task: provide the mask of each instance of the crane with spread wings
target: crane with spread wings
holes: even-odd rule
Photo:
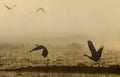
[[[4,6],[9,10],[11,10],[15,7],[17,6],[15,5],[11,7],[8,6],[4,4]]]
[[[91,40],[88,40],[88,45],[90,52],[91,50],[91,55],[93,56],[89,56],[85,54],[84,56],[85,56],[94,61],[99,61],[102,54],[103,48],[105,47],[101,46],[98,50],[97,52]]]
[[[36,11],[36,13],[40,11],[41,10],[44,14],[45,12],[46,11],[42,8],[38,8]]]
[[[48,51],[46,47],[42,45],[37,45],[36,43],[36,47],[29,51],[29,52],[36,51],[42,49],[43,49],[42,54],[43,57],[47,57],[48,53]]]

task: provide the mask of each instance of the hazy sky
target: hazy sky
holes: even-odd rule
[[[25,38],[36,38],[53,37],[60,37],[78,35],[94,35],[92,36],[101,35],[107,35],[111,36],[112,35],[119,36],[120,34],[120,0],[1,0],[0,5],[0,38]],[[11,6],[16,5],[16,7],[11,10],[7,10],[7,8],[2,5],[4,4]],[[42,11],[40,11],[37,13],[34,12],[39,8],[44,8],[44,9],[46,13],[45,15]]]

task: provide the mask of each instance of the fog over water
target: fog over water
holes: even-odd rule
[[[120,68],[120,12],[120,0],[0,0],[0,70],[3,69],[19,68],[28,67],[27,69],[31,68],[31,66],[35,67],[39,67],[46,66],[46,67],[53,66],[78,66],[85,67],[83,66],[94,67],[104,67],[109,68],[109,66],[115,67],[116,69],[116,66]],[[62,77],[98,77],[118,77],[118,75],[114,74],[107,73],[99,74],[95,74],[94,72],[91,74],[85,72],[77,73],[78,72],[70,73],[57,73],[56,71],[48,73],[46,72],[34,72],[34,69],[33,72],[21,71],[14,72],[10,72],[0,71],[0,76],[3,77],[16,77],[20,76],[29,77],[51,77],[55,76]],[[101,51],[97,49],[99,49],[102,44],[104,47],[100,61],[100,63],[94,62],[88,58],[82,55],[86,54],[90,56],[91,56],[91,53],[88,47],[87,41],[90,40],[92,41],[94,45],[96,50]],[[34,48],[36,44],[45,46],[47,49],[49,53],[47,57],[45,58],[40,54],[42,54],[41,50],[29,53],[27,52]],[[42,8],[45,12],[45,13],[41,10],[40,9],[37,13],[36,11],[40,8]],[[113,69],[112,72],[116,73]],[[101,70],[97,69],[99,73],[99,71]],[[13,8],[10,10],[8,9]]]
[[[1,3],[0,8],[0,35],[1,41],[5,41],[18,40],[36,39],[43,38],[41,39],[53,38],[57,38],[82,37],[97,39],[101,38],[105,40],[109,40],[108,39],[113,41],[115,40],[119,40],[120,36],[120,25],[119,21],[120,17],[120,8],[119,10],[120,4],[119,6],[120,1],[118,0],[101,0],[99,1],[91,0],[46,0],[5,0],[0,2]],[[5,4],[11,7],[15,5],[17,6],[12,9],[13,10],[8,10],[7,8],[2,5]],[[40,11],[37,13],[34,12],[39,8],[43,8],[44,9],[46,13],[45,14],[41,11]]]

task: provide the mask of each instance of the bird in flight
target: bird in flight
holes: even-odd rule
[[[85,54],[84,56],[85,56],[92,60],[96,62],[99,61],[102,54],[103,48],[105,47],[101,46],[98,50],[97,52],[96,50],[92,42],[93,41],[88,40],[88,45],[90,52],[91,50],[91,55],[93,56],[89,56]]]
[[[36,43],[36,47],[29,51],[30,52],[38,50],[43,49],[42,54],[43,57],[47,57],[48,53],[48,51],[46,47],[42,45],[37,45]]]
[[[40,11],[41,10],[44,14],[45,12],[46,11],[42,8],[38,8],[36,11],[36,13]]]
[[[11,10],[15,7],[17,6],[15,5],[11,7],[8,6],[4,4],[4,6],[9,10]]]

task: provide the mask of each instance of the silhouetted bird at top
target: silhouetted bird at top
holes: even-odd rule
[[[43,8],[42,8],[38,8],[36,11],[36,13],[40,11],[41,10],[44,14],[45,12]]]
[[[4,6],[9,10],[11,10],[15,7],[17,6],[15,5],[11,7],[8,6],[4,4]]]
[[[35,48],[34,48],[30,51],[29,52],[35,51],[38,50],[43,49],[42,54],[43,57],[47,57],[48,53],[48,51],[45,46],[41,45],[37,45],[37,43]]]
[[[102,52],[104,47],[102,45],[98,50],[97,52],[96,49],[95,49],[93,44],[92,41],[88,40],[88,46],[91,52],[91,55],[93,56],[89,56],[85,54],[84,56],[88,56],[87,57],[94,61],[99,61],[102,54]]]

